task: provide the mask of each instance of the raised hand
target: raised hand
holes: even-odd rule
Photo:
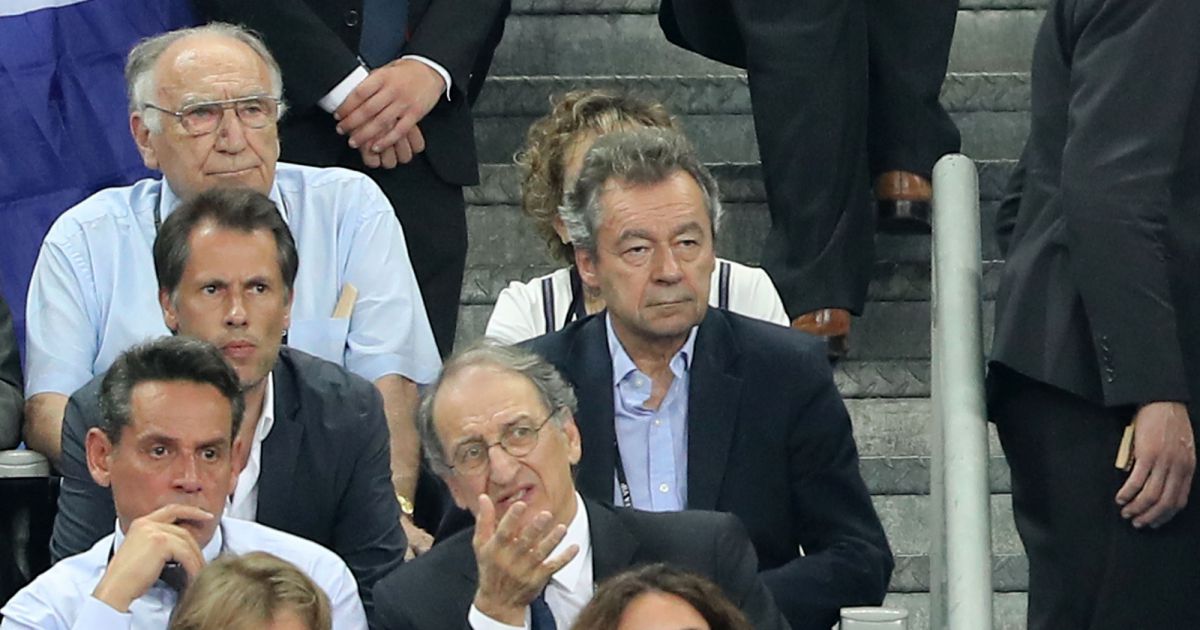
[[[205,563],[200,546],[189,531],[176,523],[181,520],[207,522],[213,519],[213,515],[197,507],[173,504],[165,506],[132,521],[120,548],[116,550],[102,578],[91,594],[119,612],[127,612],[131,603],[148,591],[159,577],[165,564],[172,561],[180,563],[188,574],[189,582],[202,569]]]
[[[496,525],[494,506],[488,496],[480,495],[473,542],[478,566],[479,582],[474,601],[475,608],[496,621],[512,625],[524,625],[526,607],[539,595],[554,574],[578,554],[579,545],[572,545],[556,558],[548,557],[566,534],[566,524],[553,524],[553,516],[547,510],[535,515],[522,525],[528,507],[522,502],[515,502]]]

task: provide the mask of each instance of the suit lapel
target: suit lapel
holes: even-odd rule
[[[593,580],[597,584],[631,566],[638,547],[637,539],[619,518],[615,510],[619,509],[607,504],[584,499],[589,525],[593,559]]]
[[[260,469],[257,514],[256,520],[260,523],[290,531],[294,530],[294,526],[288,527],[290,518],[297,503],[294,491],[294,473],[304,432],[303,424],[297,421],[299,406],[295,369],[288,357],[286,348],[281,348],[280,358],[273,371],[275,394],[275,423],[262,446],[262,465]]]
[[[583,455],[578,466],[577,485],[582,496],[611,504],[613,492],[615,428],[612,380],[612,360],[608,349],[604,315],[596,315],[583,322],[571,345],[569,357],[570,373],[578,399],[576,422],[581,434]]]
[[[690,374],[688,413],[688,493],[686,508],[715,510],[736,428],[742,381],[736,374],[735,367],[738,351],[725,314],[710,308],[698,331]]]

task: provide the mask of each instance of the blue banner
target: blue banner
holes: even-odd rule
[[[123,67],[128,50],[141,38],[196,23],[189,0],[5,0],[0,6],[0,277],[0,285],[13,312],[15,326],[23,350],[26,292],[41,240],[57,215],[99,189],[126,184],[151,174],[142,163],[129,131]]]

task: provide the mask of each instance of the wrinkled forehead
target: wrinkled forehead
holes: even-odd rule
[[[190,101],[216,100],[254,95],[269,95],[272,91],[270,72],[266,62],[244,42],[225,36],[213,34],[200,34],[186,37],[172,44],[160,57],[154,69],[156,96],[160,98],[173,98],[181,102]]]
[[[492,437],[499,434],[507,426],[524,419],[539,421],[548,414],[548,410],[533,382],[520,373],[493,366],[473,366],[450,375],[440,388],[434,401],[433,412],[434,422],[444,444],[450,445],[465,438]]]

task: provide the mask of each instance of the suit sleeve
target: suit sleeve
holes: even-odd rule
[[[499,39],[495,34],[495,30],[505,17],[509,3],[504,0],[432,0],[413,33],[403,53],[424,56],[443,66],[451,74],[455,98],[467,98],[472,72],[476,71],[479,60],[485,53],[490,58],[491,51],[485,48],[495,45]]]
[[[65,411],[62,435],[60,469],[62,480],[50,544],[51,558],[55,561],[88,550],[101,538],[113,532],[116,516],[110,490],[95,484],[86,464],[85,437],[90,428],[99,425],[100,415],[98,396],[99,379],[95,379],[71,397]]]
[[[1070,131],[1062,155],[1061,202],[1066,223],[1072,275],[1079,289],[1090,326],[1106,404],[1117,405],[1165,400],[1188,400],[1177,321],[1168,275],[1169,212],[1173,204],[1171,186],[1191,113],[1200,66],[1194,39],[1200,24],[1200,3],[1183,0],[1106,0],[1087,5],[1094,15],[1078,17],[1070,22],[1082,25],[1072,51],[1067,127]]]
[[[792,427],[789,437],[789,472],[794,514],[793,532],[807,554],[762,574],[778,605],[794,629],[826,630],[837,623],[840,607],[881,604],[893,569],[893,556],[861,475],[849,415],[836,389],[828,363],[817,353],[806,353],[800,374],[810,374],[805,380],[818,384]]]
[[[0,450],[14,448],[19,441],[19,437],[23,403],[22,388],[22,377],[15,335],[13,330],[11,313],[4,299],[0,295]]]
[[[312,107],[360,64],[355,51],[311,9],[307,3],[300,0],[195,0],[195,7],[204,19],[242,24],[260,33],[279,64],[285,81],[285,96],[292,107],[302,110]]]
[[[381,396],[375,387],[362,383],[361,391],[355,398],[360,401],[353,434],[345,437],[354,440],[357,447],[350,452],[355,459],[347,489],[339,504],[333,540],[333,549],[346,563],[357,580],[364,607],[369,615],[372,611],[374,603],[372,596],[374,586],[384,576],[403,563],[408,541],[400,524],[400,510],[391,484],[388,431]]]
[[[1024,193],[1026,174],[1025,157],[1023,152],[1022,157],[1017,163],[1006,185],[1003,196],[998,205],[994,227],[995,234],[1001,258],[1006,258],[1010,247]]]
[[[785,630],[789,627],[776,605],[773,597],[758,574],[758,559],[745,528],[737,518],[723,513],[720,520],[721,526],[713,552],[717,565],[713,577],[719,581],[723,590],[746,616],[752,627],[758,630]]]

